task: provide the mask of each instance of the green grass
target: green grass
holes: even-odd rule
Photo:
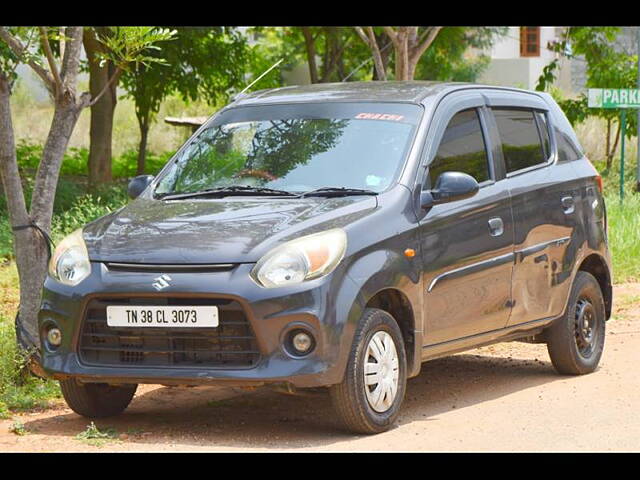
[[[613,265],[614,282],[618,283],[630,281],[640,281],[640,194],[631,194],[627,196],[622,204],[617,195],[608,195],[606,199],[608,223],[608,233]]]
[[[30,433],[28,429],[26,428],[24,424],[18,421],[16,421],[10,426],[9,430],[10,432],[20,436],[22,436],[26,435]]]
[[[100,447],[107,443],[118,439],[118,434],[116,430],[112,428],[99,429],[94,422],[91,422],[84,431],[76,435],[74,439],[81,441],[90,445]]]
[[[15,333],[13,322],[0,316],[0,418],[9,418],[11,412],[48,408],[52,400],[61,396],[57,382],[37,378],[26,372],[24,356],[19,352],[16,344]]]

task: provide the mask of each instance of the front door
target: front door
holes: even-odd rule
[[[473,197],[431,207],[420,223],[421,248],[424,262],[423,270],[425,322],[424,345],[433,345],[506,327],[511,307],[511,280],[514,258],[513,222],[509,192],[505,184],[497,175],[485,122],[487,113],[483,98],[477,95],[444,113],[441,120],[446,127],[434,147],[435,152],[428,155],[428,167],[423,188],[428,189],[435,184],[439,175],[446,171],[459,171],[472,175],[480,185],[480,191]]]

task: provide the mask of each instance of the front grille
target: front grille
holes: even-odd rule
[[[238,302],[229,299],[149,297],[145,298],[106,298],[94,299],[89,302],[80,332],[79,352],[82,363],[103,366],[155,366],[241,368],[250,368],[256,365],[260,356],[254,334],[244,311]],[[147,328],[108,327],[106,317],[106,309],[108,305],[205,306],[217,306],[219,311],[219,326],[215,328],[189,329],[145,327]]]

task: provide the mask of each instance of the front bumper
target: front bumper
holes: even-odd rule
[[[350,278],[337,270],[327,277],[311,281],[292,287],[269,289],[258,286],[249,276],[253,264],[240,264],[227,271],[195,272],[171,272],[171,285],[159,292],[154,289],[153,284],[162,271],[119,271],[108,268],[104,263],[92,262],[92,274],[77,286],[72,288],[61,284],[49,277],[45,281],[39,319],[40,339],[45,338],[44,327],[53,321],[62,332],[63,343],[54,350],[41,342],[41,362],[46,375],[56,379],[74,377],[82,381],[116,383],[147,383],[173,385],[191,385],[214,384],[253,386],[268,383],[289,383],[297,387],[325,386],[341,382],[353,336],[352,319],[358,317],[356,286]],[[80,336],[88,304],[94,299],[107,296],[162,298],[175,297],[222,298],[231,299],[241,305],[252,328],[259,352],[259,359],[251,368],[187,366],[103,365],[88,364],[80,353]],[[301,358],[290,355],[282,345],[287,331],[300,326],[309,329],[315,336],[316,346],[310,354]]]

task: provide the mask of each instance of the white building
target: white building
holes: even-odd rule
[[[565,27],[509,27],[506,35],[499,40],[487,51],[482,52],[491,58],[489,66],[478,78],[478,82],[487,84],[509,86],[528,89],[534,89],[545,66],[560,56],[548,48],[549,43],[560,41]],[[575,93],[581,90],[584,83],[584,71],[580,72],[580,68],[572,64],[580,62],[576,60],[571,60],[561,57],[555,85],[567,93]]]

